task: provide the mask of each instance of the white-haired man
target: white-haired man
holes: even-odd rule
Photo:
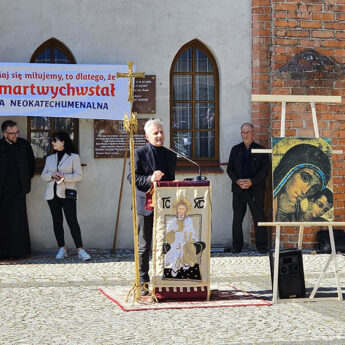
[[[145,146],[136,149],[134,154],[135,164],[135,171],[136,193],[138,221],[139,262],[140,283],[143,284],[149,282],[149,259],[152,242],[153,216],[153,211],[145,210],[145,200],[146,192],[149,191],[154,181],[173,181],[175,178],[176,155],[164,147],[164,131],[162,122],[158,119],[147,121],[144,127],[146,138],[148,142]],[[142,289],[142,295],[147,294],[147,290]],[[131,174],[126,178],[131,182]]]
[[[234,146],[231,151],[227,168],[227,172],[232,181],[233,203],[233,252],[238,253],[242,251],[243,243],[243,233],[242,224],[248,204],[253,218],[255,229],[255,239],[257,250],[263,254],[267,252],[268,240],[266,227],[259,227],[257,222],[264,221],[264,215],[265,181],[269,171],[269,160],[267,154],[252,154],[251,149],[262,149],[262,146],[254,142],[254,126],[250,123],[244,123],[241,127],[241,132],[242,142]]]

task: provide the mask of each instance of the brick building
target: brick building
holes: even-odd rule
[[[252,0],[252,94],[314,95],[322,95],[345,96],[344,72],[345,60],[345,0]],[[316,104],[316,108],[320,137],[331,137],[333,149],[345,151],[345,132],[344,101],[340,104]],[[281,105],[277,103],[252,103],[252,120],[257,129],[257,136],[264,145],[270,148],[270,142],[266,139],[272,136],[280,136],[280,123]],[[306,103],[288,103],[286,111],[286,136],[307,137],[314,136],[310,105]],[[344,154],[333,154],[334,213],[336,221],[344,221],[345,217]],[[284,247],[295,247],[298,240],[298,233],[296,228],[285,228],[282,240]],[[315,248],[316,244],[316,233],[320,228],[308,228],[304,230],[305,247]]]

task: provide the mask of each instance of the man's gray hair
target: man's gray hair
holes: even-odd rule
[[[149,134],[148,133],[150,129],[153,125],[161,125],[163,128],[163,124],[161,120],[159,119],[151,119],[149,120],[145,123],[144,128],[145,134]]]
[[[251,128],[254,132],[254,125],[251,123],[243,123],[241,126],[241,131],[244,126],[248,126],[251,127]]]

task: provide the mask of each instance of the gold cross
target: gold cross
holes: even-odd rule
[[[133,72],[133,62],[128,62],[128,73],[121,73],[117,72],[116,75],[117,78],[121,78],[124,77],[128,78],[128,94],[129,94],[128,98],[128,102],[134,103],[133,88],[133,78],[137,77],[142,78],[146,77],[144,72],[134,73]]]

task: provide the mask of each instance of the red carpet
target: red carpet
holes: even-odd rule
[[[223,284],[215,289],[211,284],[211,296],[210,301],[166,301],[158,303],[153,302],[152,297],[144,297],[138,302],[133,302],[133,295],[129,296],[129,301],[125,303],[126,296],[131,287],[124,286],[106,287],[108,288],[98,289],[101,293],[119,306],[124,311],[156,310],[163,309],[173,309],[196,308],[212,308],[233,307],[256,306],[272,306],[270,302],[238,289],[234,286],[230,284]]]

